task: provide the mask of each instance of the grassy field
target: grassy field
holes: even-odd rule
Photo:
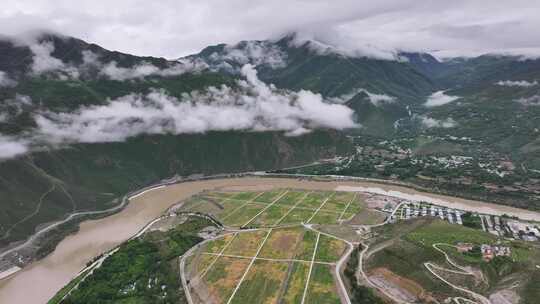
[[[235,287],[238,283],[243,273],[247,268],[249,264],[249,260],[245,259],[239,259],[220,256],[213,266],[207,273],[203,280],[211,296],[219,303],[226,303],[228,299],[231,295]]]
[[[321,262],[335,262],[343,255],[346,248],[346,244],[342,241],[325,235],[321,235],[319,241],[318,248],[315,259]]]
[[[327,265],[316,264],[313,268],[310,281],[308,287],[306,298],[306,303],[317,303],[340,304],[341,302],[337,292],[336,288],[330,267]]]
[[[200,248],[193,259],[189,259],[188,269],[198,269],[191,274],[190,280],[197,293],[207,294],[217,303],[287,303],[300,303],[303,297],[312,298],[305,303],[341,303],[336,293],[336,284],[332,273],[336,270],[334,264],[340,259],[347,245],[341,241],[300,226],[263,230],[240,232],[233,236],[227,236],[227,240],[217,239]],[[212,256],[216,262],[212,264],[212,260],[197,257]],[[216,255],[216,252],[221,252],[224,247],[223,256]],[[314,267],[311,276],[308,275],[310,267]],[[206,272],[207,265],[211,265],[210,269]]]
[[[237,292],[231,303],[236,303],[240,304],[249,303],[277,303],[282,282],[283,282],[286,276],[288,268],[288,264],[284,263],[260,260],[256,260]]]
[[[253,256],[259,248],[259,245],[266,235],[268,233],[265,231],[256,231],[252,232],[248,232],[240,233],[235,237],[227,248],[224,252],[224,254],[230,255]]]
[[[305,287],[305,283],[307,279],[309,271],[309,263],[294,263],[291,268],[291,272],[289,278],[285,288],[284,294],[282,298],[282,303],[287,304],[292,304],[301,303]]]
[[[294,249],[297,245],[302,239],[307,230],[300,227],[296,228],[288,229],[274,229],[260,252],[260,256],[264,258],[269,258],[290,259],[294,258],[295,254],[295,250]]]
[[[283,225],[291,225],[304,223],[317,224],[336,224],[343,220],[351,220],[357,213],[367,209],[362,207],[362,204],[354,193],[342,192],[307,191],[284,189],[278,189],[273,191],[259,192],[207,192],[187,200],[182,207],[181,211],[199,212],[213,215],[225,225],[231,227],[261,228],[268,227],[277,227]],[[364,220],[368,222],[375,217],[368,215]]]
[[[245,229],[245,232],[236,232],[225,239],[217,239],[201,247],[188,262],[189,274],[193,289],[203,302],[229,303],[300,303],[304,297],[307,303],[339,303],[334,274],[336,263],[346,251],[348,245],[342,241],[302,226],[302,224],[312,224],[322,230],[326,227],[346,227],[338,225],[364,212],[365,222],[380,221],[380,214],[373,214],[355,193],[327,191],[307,191],[287,189],[276,189],[271,191],[259,192],[209,192],[203,193],[184,203],[182,210],[195,211],[211,214],[226,226]],[[235,270],[236,274],[222,273]],[[225,264],[235,262],[230,267]],[[312,268],[311,276],[307,275]],[[259,230],[247,230],[255,228]]]

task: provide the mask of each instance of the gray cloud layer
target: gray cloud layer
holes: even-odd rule
[[[370,1],[346,0],[335,2],[323,0],[287,0],[265,1],[233,0],[228,1],[206,0],[197,1],[181,0],[144,1],[140,0],[79,0],[75,6],[71,0],[4,0],[0,9],[0,34],[15,34],[38,27],[47,28],[95,42],[108,48],[141,55],[154,55],[175,58],[195,52],[208,45],[220,42],[233,43],[242,40],[263,39],[298,30],[343,50],[359,50],[365,53],[384,53],[388,50],[400,49],[409,50],[435,50],[442,56],[447,55],[477,54],[481,52],[491,52],[524,53],[537,56],[540,52],[540,20],[538,16],[540,2],[527,0],[503,1],[479,0],[432,1],[426,0],[392,0]]]

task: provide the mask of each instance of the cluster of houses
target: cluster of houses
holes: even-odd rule
[[[481,214],[472,214],[478,218],[483,230],[500,237],[512,238],[516,240],[523,240],[532,242],[536,241],[540,241],[540,231],[539,226],[532,223],[504,217]],[[391,219],[392,221],[401,220],[407,220],[419,217],[431,216],[432,217],[438,217],[442,220],[445,220],[452,224],[464,225],[462,218],[466,211],[455,209],[429,204],[408,202],[400,208]],[[389,211],[393,207],[388,203],[382,211]]]
[[[434,205],[429,205],[414,203],[410,203],[405,205],[404,205],[400,212],[396,215],[401,219],[407,220],[412,218],[430,216],[434,217],[438,217],[443,220],[447,220],[449,223],[463,225],[462,217],[463,211],[459,210],[451,209],[438,206]]]
[[[540,240],[540,232],[539,227],[525,222],[521,222],[516,220],[507,220],[505,226],[516,240],[519,238],[526,241],[536,241]]]
[[[511,247],[507,246],[499,245],[494,245],[482,244],[479,249],[483,260],[487,262],[491,261],[494,258],[498,256],[504,256],[511,257]],[[475,247],[475,245],[470,243],[458,243],[456,247],[458,252],[463,253],[472,251]]]
[[[511,254],[511,248],[507,246],[497,245],[492,245],[482,244],[480,248],[481,248],[481,250],[482,256],[484,260],[489,262],[490,261],[496,256],[508,256],[508,258]]]
[[[532,224],[527,222],[523,222],[518,220],[512,219],[503,218],[496,216],[480,215],[482,222],[482,226],[484,231],[489,232],[495,235],[503,237],[510,237],[516,240],[522,239],[521,240],[534,242],[540,240],[540,231],[538,226]]]

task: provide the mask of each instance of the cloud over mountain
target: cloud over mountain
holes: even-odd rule
[[[461,97],[447,95],[442,91],[437,91],[428,97],[427,100],[424,105],[427,107],[435,107],[444,105],[454,101],[460,98]]]
[[[426,128],[451,128],[457,126],[457,122],[453,119],[452,118],[448,118],[443,120],[441,120],[426,116],[418,116],[422,125]]]
[[[197,52],[206,46],[221,42],[231,44],[243,40],[263,40],[296,31],[306,33],[329,45],[333,45],[346,50],[356,50],[366,54],[384,55],[388,50],[427,51],[434,50],[461,55],[482,52],[503,52],[510,49],[531,55],[540,54],[540,41],[534,38],[540,36],[539,2],[526,0],[504,1],[479,0],[475,1],[458,0],[454,1],[390,0],[372,1],[342,0],[338,4],[320,0],[307,1],[293,0],[260,1],[234,0],[221,2],[208,0],[194,1],[179,0],[147,1],[119,0],[115,1],[93,0],[80,0],[76,6],[70,1],[3,0],[4,10],[0,17],[0,27],[2,34],[17,35],[22,31],[38,28],[46,28],[95,42],[107,48],[133,54],[161,56],[173,58]]]
[[[0,72],[0,87],[10,87],[16,85],[16,81],[15,81],[8,76],[5,72],[1,71]]]
[[[0,144],[7,149],[4,156],[23,154],[30,145],[42,143],[49,144],[90,143],[122,141],[141,134],[168,134],[201,133],[212,131],[239,130],[244,131],[284,131],[288,136],[300,135],[318,128],[325,128],[341,130],[358,126],[353,119],[353,111],[345,105],[326,103],[320,94],[316,94],[310,91],[302,90],[297,92],[277,89],[272,85],[268,85],[258,79],[256,70],[250,65],[246,65],[240,70],[246,80],[237,80],[237,86],[210,87],[202,91],[195,91],[183,94],[179,99],[162,90],[154,90],[147,94],[131,94],[108,101],[106,104],[82,107],[72,112],[60,112],[42,111],[34,115],[37,126],[35,130],[25,136],[23,141],[5,137],[0,137]]]
[[[537,86],[538,84],[538,82],[536,80],[531,82],[525,80],[515,81],[508,80],[502,81],[502,80],[495,83],[500,86],[515,87],[530,87]]]

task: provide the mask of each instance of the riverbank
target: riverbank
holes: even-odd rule
[[[399,186],[363,181],[342,180],[338,181],[316,181],[305,178],[299,179],[263,176],[248,176],[217,179],[207,179],[177,183],[171,182],[154,189],[147,189],[136,196],[132,196],[128,205],[121,211],[108,217],[96,220],[92,220],[81,223],[79,231],[61,241],[54,252],[43,259],[30,265],[4,281],[0,282],[0,303],[44,303],[73,278],[84,268],[85,264],[96,256],[113,248],[134,235],[143,228],[146,224],[159,216],[171,206],[201,191],[217,189],[228,190],[266,190],[270,188],[295,188],[302,189],[335,190],[345,187],[379,188],[385,191],[394,191],[431,197],[461,204],[469,204],[481,206],[487,206],[504,213],[521,212],[540,220],[540,214],[515,208],[425,193]],[[33,293],[27,293],[28,286],[32,286]]]

